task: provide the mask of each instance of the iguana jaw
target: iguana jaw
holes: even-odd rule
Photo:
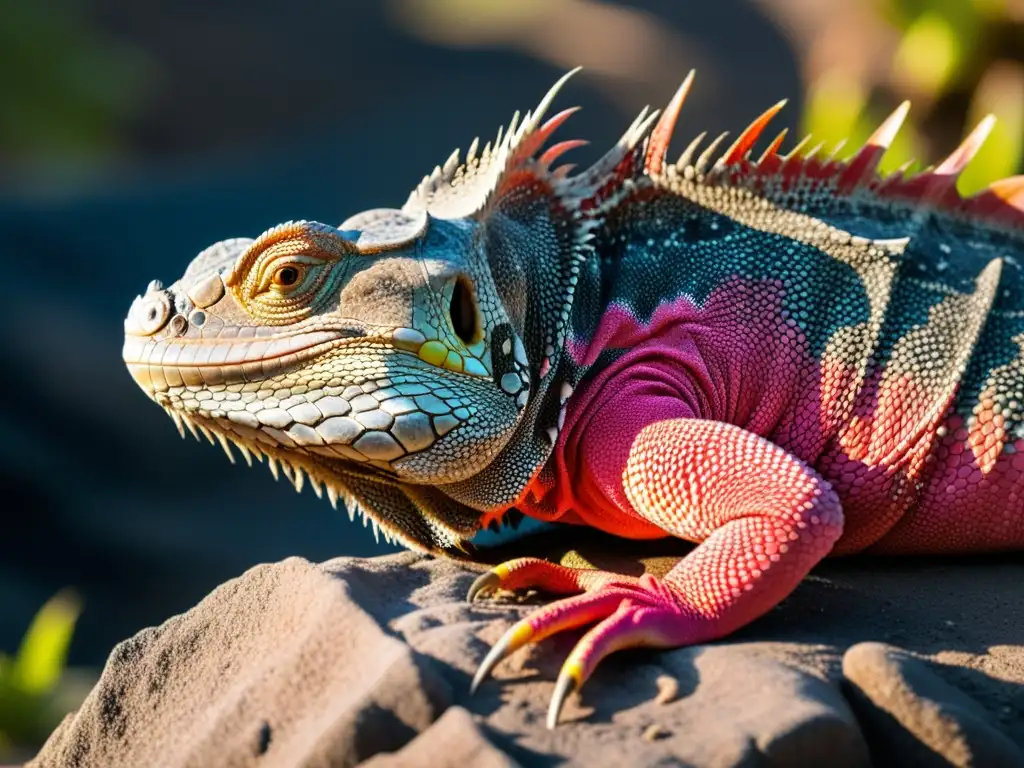
[[[443,461],[431,461],[429,451],[437,445],[443,457],[465,442],[455,434],[462,427],[474,436],[475,449],[458,451],[457,460],[448,462],[449,477],[458,479],[490,461],[507,439],[492,414],[480,424],[477,404],[486,399],[492,383],[464,374],[429,367],[414,351],[394,349],[382,336],[353,339],[321,329],[265,338],[285,352],[262,360],[244,357],[244,344],[213,340],[201,352],[190,350],[191,364],[157,365],[153,361],[179,359],[186,342],[170,339],[142,341],[141,337],[126,334],[125,359],[136,382],[171,417],[183,438],[187,432],[219,444],[234,462],[233,445],[249,464],[264,459],[276,480],[282,473],[300,492],[307,482],[320,498],[325,490],[333,506],[340,497],[353,520],[357,511],[390,541],[399,541],[406,546],[461,557],[462,542],[476,531],[473,525],[424,512],[419,519],[392,519],[385,513],[350,499],[353,481],[361,478],[376,485],[397,487],[403,483],[431,480],[447,471]],[[319,374],[331,369],[333,360],[365,374],[334,381]],[[516,409],[506,394],[494,399],[493,410],[514,420]],[[199,366],[194,360],[211,358],[211,350],[220,350],[224,364]],[[255,365],[271,376],[248,383],[243,374]],[[171,380],[192,382],[196,374],[202,383],[170,384]],[[296,377],[304,377],[309,386],[296,386]],[[465,395],[475,385],[477,396]],[[193,348],[204,346],[193,339]]]

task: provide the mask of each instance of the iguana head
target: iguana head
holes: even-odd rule
[[[199,255],[179,280],[166,289],[155,283],[134,303],[127,317],[124,355],[133,376],[154,399],[173,413],[248,446],[299,451],[330,461],[347,462],[409,482],[451,483],[475,475],[508,440],[529,395],[530,379],[524,347],[497,295],[471,226],[396,211],[371,211],[349,220],[340,229],[313,222],[292,222],[275,227],[256,239],[219,242]]]
[[[586,247],[588,225],[556,187],[560,178],[532,156],[568,112],[541,126],[540,119],[557,86],[536,111],[476,155],[476,141],[461,166],[456,154],[417,187],[403,209],[377,209],[353,216],[338,227],[302,221],[278,225],[254,239],[228,239],[203,250],[169,288],[154,280],[132,305],[125,322],[124,358],[134,379],[179,425],[240,448],[245,458],[266,456],[275,475],[279,466],[300,488],[307,474],[315,488],[362,510],[389,536],[430,551],[454,551],[487,520],[509,507],[548,455],[558,410],[557,393],[548,396],[558,363],[580,250]]]

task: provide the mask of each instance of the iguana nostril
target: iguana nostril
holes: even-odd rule
[[[176,336],[181,336],[186,332],[188,323],[185,317],[181,315],[176,315],[170,320],[169,329],[172,334]]]

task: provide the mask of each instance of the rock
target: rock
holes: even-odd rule
[[[439,768],[514,768],[518,764],[490,743],[477,727],[468,711],[458,706],[452,706],[431,726],[395,754],[379,754],[364,763],[367,768],[402,768],[427,765]]]
[[[293,557],[278,564],[259,566],[218,588],[193,609],[116,646],[99,681],[76,715],[65,718],[31,766],[175,766],[350,765],[385,750],[397,750],[430,726],[451,701],[451,689],[430,664],[384,630],[351,599],[347,585],[323,569]]]
[[[671,756],[692,765],[849,766],[870,766],[867,749],[854,716],[836,685],[794,668],[772,655],[773,643],[723,643],[663,653],[659,665],[679,681],[691,680],[677,701],[661,705],[656,697],[642,706],[648,716],[673,733],[654,744],[669,747]]]
[[[119,645],[82,708],[57,728],[33,766],[234,765],[350,765],[365,761],[374,766],[469,765],[511,766],[544,756],[578,765],[684,763],[696,765],[797,765],[825,761],[837,766],[866,764],[867,754],[855,721],[837,687],[773,658],[768,644],[740,643],[613,657],[566,708],[565,723],[552,733],[542,722],[557,670],[572,637],[517,652],[473,698],[468,695],[469,678],[494,638],[533,606],[516,603],[465,603],[464,594],[473,574],[449,562],[405,554],[371,559],[343,558],[319,566],[297,559],[258,567],[220,587],[192,610]],[[666,681],[674,681],[672,701],[665,701]]]
[[[367,763],[378,768],[401,766],[623,765],[758,766],[864,766],[893,754],[919,760],[938,755],[982,765],[1004,765],[1015,747],[987,724],[995,720],[963,695],[959,699],[907,654],[870,644],[851,649],[844,663],[861,723],[840,689],[840,646],[821,641],[767,641],[764,621],[732,640],[663,652],[620,652],[607,658],[579,693],[568,697],[558,729],[548,730],[543,722],[558,670],[579,634],[567,633],[512,653],[470,697],[469,680],[490,647],[511,624],[537,607],[536,599],[465,602],[465,593],[475,574],[452,562],[404,553],[371,559],[339,558],[317,566],[295,558],[253,569],[218,588],[193,609],[118,645],[86,703],[56,730],[32,766],[341,766]],[[822,624],[800,618],[799,627]],[[931,747],[932,734],[946,753]],[[836,627],[822,627],[822,639]]]
[[[970,696],[942,679],[923,661],[902,650],[881,643],[865,642],[851,647],[843,657],[843,673],[848,685],[849,698],[869,739],[873,760],[877,766],[1024,766],[1024,752],[990,722],[995,718]]]

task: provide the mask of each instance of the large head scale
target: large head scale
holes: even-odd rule
[[[315,488],[363,509],[384,532],[412,546],[433,551],[455,551],[479,527],[483,514],[509,507],[548,454],[550,431],[538,424],[564,335],[564,326],[589,226],[556,187],[566,184],[563,174],[548,170],[554,151],[536,161],[534,154],[569,112],[539,123],[562,78],[536,110],[477,156],[475,142],[462,166],[456,154],[416,189],[402,210],[381,209],[358,214],[337,228],[314,222],[288,222],[256,238],[226,240],[209,247],[193,260],[183,276],[167,289],[155,280],[133,304],[125,322],[124,358],[136,382],[179,424],[240,448],[246,458],[265,455],[275,473],[279,464],[299,487],[307,474]],[[485,467],[496,467],[486,482],[478,478]]]

